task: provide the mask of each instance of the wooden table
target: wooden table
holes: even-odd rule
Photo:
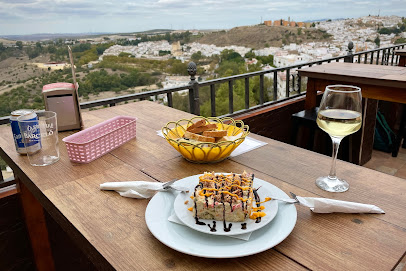
[[[137,116],[137,137],[108,154],[88,164],[74,164],[69,161],[64,143],[60,144],[61,160],[53,165],[44,167],[31,167],[26,156],[20,156],[15,152],[10,127],[6,125],[0,126],[0,154],[12,168],[20,182],[21,192],[37,264],[40,270],[52,270],[52,258],[45,242],[35,241],[35,236],[40,235],[46,240],[47,233],[41,220],[41,212],[45,209],[85,253],[99,269],[114,270],[216,270],[220,268],[226,270],[389,270],[395,267],[406,252],[406,184],[405,180],[341,161],[337,165],[337,174],[350,182],[350,190],[344,193],[333,194],[318,189],[314,182],[317,177],[328,173],[332,158],[253,134],[250,136],[268,142],[265,146],[216,164],[193,164],[186,161],[156,133],[167,121],[190,117],[190,114],[150,102],[144,101],[83,113],[85,126],[89,127],[117,115]],[[290,191],[302,196],[318,196],[376,204],[385,210],[387,214],[315,214],[305,207],[299,206],[297,223],[292,233],[276,247],[255,255],[232,259],[207,259],[186,255],[167,247],[154,238],[146,226],[144,215],[148,200],[124,198],[112,191],[100,191],[99,184],[110,181],[143,180],[164,182],[176,178],[181,178],[206,171],[227,172],[242,172],[244,169],[253,172],[258,178],[268,181],[286,192]],[[59,135],[61,139],[71,133],[65,132]]]
[[[402,66],[402,67],[406,66],[406,49],[400,49],[395,51],[395,55],[398,55],[399,57],[399,59],[398,66]]]
[[[326,64],[314,66],[298,70],[299,74],[308,78],[305,106],[305,109],[311,109],[317,106],[316,102],[317,92],[324,91],[327,85],[340,84],[360,86],[364,100],[364,116],[361,137],[358,143],[362,145],[356,163],[363,164],[369,160],[371,156],[376,116],[377,104],[376,100],[380,100],[401,103],[406,103],[406,67],[365,64],[335,62]]]

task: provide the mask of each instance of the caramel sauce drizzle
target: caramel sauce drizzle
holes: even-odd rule
[[[232,187],[236,187],[244,191],[248,190],[252,190],[252,180],[247,180],[247,179],[240,176],[240,180],[234,178],[236,174],[231,174],[226,176],[222,175],[218,176],[217,175],[215,179],[203,179],[207,176],[206,175],[200,176],[199,179],[199,184],[202,184],[204,182],[214,182],[216,188],[202,188],[198,195],[202,196],[209,197],[213,195],[215,193],[208,193],[205,191],[215,191],[217,195],[218,193],[227,194],[233,197],[235,197],[243,202],[245,202],[253,198],[242,199],[244,198],[237,196],[239,195],[223,190],[226,189],[231,190]],[[227,185],[221,187],[221,190],[217,188],[217,184],[219,184],[223,182],[228,176],[233,176],[233,178],[231,181],[230,179],[231,185],[227,186]],[[242,188],[241,183],[248,184],[250,185]]]
[[[243,199],[245,198],[240,197],[236,194],[234,194],[230,192],[217,189],[213,188],[205,188],[201,190],[200,189],[199,195],[202,196],[209,197],[215,193],[204,193],[203,190],[214,191],[218,191],[218,192],[223,194],[227,194],[233,197],[235,197],[243,202],[245,202],[253,198],[249,198]]]

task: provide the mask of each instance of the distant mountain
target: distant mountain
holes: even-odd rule
[[[330,35],[316,28],[307,28],[307,29],[295,27],[276,26],[254,25],[252,26],[246,26],[236,27],[226,31],[224,30],[206,34],[204,36],[197,40],[197,42],[205,44],[213,44],[217,46],[228,46],[235,45],[258,49],[271,46],[279,47],[283,44],[296,43],[298,44],[311,41],[329,41]]]
[[[143,31],[127,33],[110,33],[106,32],[86,33],[43,33],[24,35],[0,35],[0,39],[1,38],[12,40],[27,41],[33,41],[52,40],[62,38],[77,38],[92,37],[104,35],[119,35],[123,36],[127,35],[144,34],[166,34],[164,33],[174,31],[169,29],[153,29],[151,30]]]
[[[302,22],[320,22],[330,20],[334,21],[339,20],[344,20],[344,18],[336,18],[334,19],[329,18],[323,19],[307,20]]]
[[[136,32],[131,32],[132,35],[133,34],[156,34],[170,32],[175,30],[167,29],[153,29],[151,30],[142,31]],[[131,34],[130,33],[123,33],[123,35],[127,34]]]
[[[106,34],[110,34],[108,33],[37,33],[39,34],[21,35],[4,35],[0,36],[0,38],[8,39],[13,40],[28,41],[32,41],[51,40],[61,38],[78,38],[88,36],[94,36]]]

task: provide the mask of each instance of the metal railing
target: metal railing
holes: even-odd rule
[[[209,87],[210,91],[210,110],[211,116],[217,116],[216,109],[216,86],[223,83],[228,83],[228,88],[229,104],[228,113],[222,116],[231,116],[246,112],[270,105],[279,102],[306,94],[302,87],[302,79],[296,70],[306,67],[310,67],[314,65],[320,65],[324,63],[337,62],[350,62],[381,65],[397,65],[400,56],[395,55],[395,50],[405,48],[406,44],[401,44],[388,47],[353,53],[353,45],[351,41],[348,45],[348,54],[343,56],[336,57],[294,65],[278,68],[274,68],[266,70],[247,73],[215,79],[199,82],[195,79],[197,68],[195,63],[190,62],[188,66],[188,72],[191,79],[189,83],[185,86],[154,90],[138,93],[125,95],[112,98],[103,99],[80,103],[81,109],[92,108],[99,106],[114,106],[118,103],[134,100],[142,100],[159,95],[166,96],[167,105],[173,108],[173,93],[181,91],[188,91],[189,101],[189,112],[200,115],[200,108],[201,102],[199,96],[199,90],[203,87]],[[244,80],[245,92],[244,110],[234,111],[234,101],[233,84],[235,80]],[[254,77],[259,77],[259,100],[257,105],[250,106],[249,94],[250,88],[250,79]],[[272,96],[272,101],[265,101],[264,77],[268,74],[274,74],[270,76],[273,79]],[[284,84],[284,91],[283,95],[278,95],[278,73],[286,73],[286,81]],[[9,117],[4,117],[0,119],[0,125],[5,124],[9,122]]]

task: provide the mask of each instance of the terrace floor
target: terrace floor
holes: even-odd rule
[[[397,157],[392,157],[391,153],[386,153],[381,151],[373,150],[372,156],[371,160],[367,162],[364,166],[365,167],[398,177],[406,180],[406,149],[400,148],[399,152]],[[395,271],[406,271],[406,255],[394,270]]]
[[[381,151],[373,150],[372,156],[371,160],[364,164],[364,167],[379,171],[384,173],[402,178],[406,180],[406,149],[400,148],[399,152],[397,157],[392,157],[390,153],[386,153]]]

